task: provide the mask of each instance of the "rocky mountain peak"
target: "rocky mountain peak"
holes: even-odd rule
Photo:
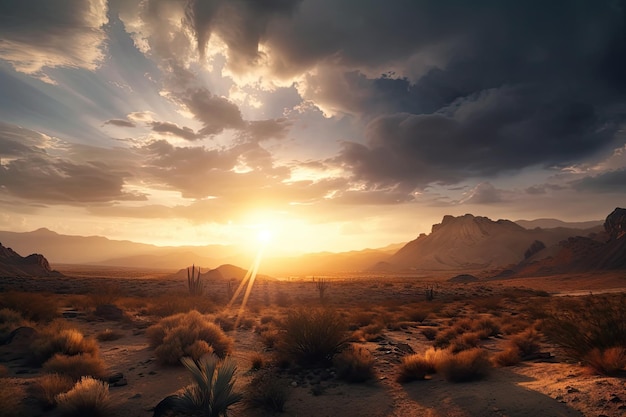
[[[612,212],[608,215],[604,224],[605,231],[609,234],[611,240],[617,240],[626,235],[626,209],[618,207]]]

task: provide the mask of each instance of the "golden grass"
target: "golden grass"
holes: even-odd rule
[[[56,399],[57,395],[67,392],[74,386],[74,381],[70,376],[53,373],[55,374],[48,374],[41,377],[32,385],[31,394],[45,409],[53,408],[57,404]]]
[[[59,306],[57,301],[57,297],[44,293],[19,292],[13,291],[9,291],[4,293],[0,293],[0,309],[5,308],[20,312],[25,319],[36,321],[43,321],[47,322],[51,321],[55,318],[59,317]]]
[[[584,363],[591,369],[597,373],[604,375],[611,376],[617,375],[626,369],[626,347],[621,346],[611,347],[612,348],[602,349],[596,348],[591,350],[584,358]]]
[[[155,354],[160,363],[170,365],[177,365],[183,356],[200,357],[202,352],[206,353],[211,352],[222,358],[231,352],[234,342],[224,333],[220,327],[195,310],[188,313],[181,313],[162,319],[156,324],[148,328],[146,332],[151,347],[155,349]]]
[[[35,365],[40,365],[56,354],[70,355],[89,354],[96,357],[98,353],[98,347],[97,342],[93,339],[84,337],[82,333],[75,329],[63,329],[59,330],[59,326],[55,325],[51,325],[40,332],[38,336],[31,344],[30,349],[33,361]]]
[[[56,400],[61,414],[66,417],[81,417],[86,416],[103,417],[109,414],[109,389],[107,383],[88,377],[83,377],[70,391],[57,395]]]
[[[501,367],[512,366],[517,364],[521,362],[521,355],[519,349],[515,346],[510,346],[504,350],[497,353],[492,356],[492,361],[495,366]]]
[[[447,381],[454,382],[465,382],[482,379],[488,375],[491,367],[491,363],[489,357],[488,352],[480,348],[473,348],[475,349],[465,350],[453,355],[449,355],[436,364],[437,371],[441,373]]]
[[[75,380],[79,380],[81,377],[88,376],[96,378],[103,378],[106,373],[106,368],[104,363],[99,356],[85,353],[69,356],[61,354],[56,354],[43,364],[43,371],[50,373],[56,373],[68,376]]]
[[[114,329],[104,329],[106,330],[100,332],[96,335],[96,339],[101,342],[114,341],[124,337],[125,333],[121,331]]]

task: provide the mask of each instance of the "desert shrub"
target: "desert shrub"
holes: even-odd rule
[[[348,319],[349,325],[354,325],[358,328],[370,325],[375,320],[376,314],[370,311],[359,310],[351,314],[352,315]]]
[[[288,293],[285,292],[281,290],[276,291],[275,300],[275,304],[280,307],[287,307],[291,305],[291,298]]]
[[[2,343],[10,334],[13,330],[23,326],[34,327],[34,324],[24,319],[21,313],[15,310],[7,308],[0,308],[0,343]]]
[[[362,341],[374,341],[381,337],[384,329],[384,326],[380,323],[373,323],[355,331],[352,336],[355,340]]]
[[[523,332],[516,335],[510,338],[509,345],[511,347],[517,348],[518,351],[522,359],[527,356],[534,355],[540,351],[540,337],[537,331],[531,328],[529,328]]]
[[[280,378],[268,371],[257,374],[251,381],[246,390],[246,401],[248,405],[254,408],[263,408],[272,412],[283,412],[289,395],[289,390],[287,384]]]
[[[275,317],[270,315],[265,315],[260,318],[260,323],[264,325],[264,324],[268,324],[273,323],[277,321]]]
[[[424,328],[419,331],[424,335],[426,339],[430,341],[434,341],[438,333],[438,330],[434,328],[430,327],[426,328]]]
[[[59,316],[59,307],[57,303],[57,298],[49,294],[39,293],[31,293],[10,291],[0,295],[0,309],[6,308],[20,312],[25,319],[36,321],[43,321],[48,322]]]
[[[402,383],[406,383],[417,380],[424,380],[428,374],[436,373],[433,363],[420,354],[411,354],[403,357],[400,366],[400,371],[396,379],[397,382]]]
[[[467,333],[463,333],[459,335],[451,341],[449,348],[453,353],[458,353],[458,352],[474,348],[478,346],[480,341],[479,333],[474,332],[469,332]]]
[[[10,383],[3,383],[2,389],[0,389],[0,417],[21,417],[24,415],[22,410],[21,401],[24,395],[20,387]]]
[[[317,365],[330,363],[334,355],[340,351],[347,343],[347,335],[346,326],[342,318],[335,310],[327,309],[313,309],[309,310],[299,309],[290,311],[283,323],[277,346],[279,352],[294,360],[301,365]]]
[[[603,349],[595,348],[588,352],[584,358],[584,363],[594,371],[601,374],[610,376],[617,375],[626,368],[626,347],[613,347],[602,350]]]
[[[195,310],[188,313],[181,313],[162,319],[156,324],[147,329],[146,334],[158,360],[164,364],[177,365],[183,356],[191,356],[199,359],[198,355],[202,349],[213,352],[218,356],[223,358],[232,351],[233,341],[221,330],[219,326],[209,320]],[[199,343],[203,341],[206,345]]]
[[[500,310],[502,301],[503,301],[503,297],[498,295],[493,295],[487,297],[474,299],[472,302],[478,312],[496,312],[496,313]]]
[[[494,337],[500,334],[500,326],[493,320],[489,318],[482,318],[474,323],[473,330],[478,333],[480,339],[485,340],[490,337]]]
[[[374,377],[374,371],[373,367],[374,363],[374,359],[368,350],[353,345],[351,345],[336,356],[333,361],[339,378],[343,379],[349,382],[357,383],[366,381]]]
[[[509,335],[519,333],[523,331],[529,327],[529,320],[519,316],[503,315],[500,319],[500,330],[502,334]]]
[[[214,322],[218,325],[219,325],[222,330],[227,332],[230,331],[234,330],[236,321],[236,317],[225,315],[227,314],[220,314],[215,316]]]
[[[549,339],[561,346],[568,357],[600,371],[602,367],[596,368],[597,364],[592,363],[611,349],[626,346],[626,294],[618,295],[594,295],[575,300],[564,300],[557,304],[555,308],[543,322],[542,330]]]
[[[79,354],[70,356],[61,354],[56,354],[43,364],[43,370],[49,373],[56,373],[68,376],[78,381],[81,377],[88,376],[96,378],[101,378],[105,376],[106,370],[105,365],[100,356],[88,354]]]
[[[242,395],[234,391],[236,364],[230,357],[222,360],[210,353],[195,361],[185,356],[181,361],[190,373],[193,379],[193,383],[183,389],[182,394],[169,397],[171,410],[180,415],[215,417],[225,416],[229,407],[241,401]]]
[[[454,382],[464,382],[481,379],[488,375],[491,365],[487,351],[480,348],[473,348],[475,349],[465,350],[456,354],[447,356],[436,365],[437,371],[441,373],[447,381]]]
[[[46,409],[56,406],[56,397],[60,394],[67,392],[75,385],[74,380],[70,377],[66,375],[54,374],[47,374],[38,379],[32,386],[31,391],[31,395]]]
[[[124,337],[124,333],[120,331],[116,330],[106,329],[104,331],[100,332],[96,335],[96,339],[101,342],[110,341],[114,341]]]
[[[442,331],[439,331],[436,336],[433,344],[435,348],[443,349],[449,347],[452,341],[458,336],[457,329],[449,328]]]
[[[504,350],[497,353],[493,355],[492,361],[495,366],[505,367],[506,366],[512,366],[520,363],[521,359],[521,355],[519,349],[515,346],[510,346]]]
[[[63,416],[73,417],[92,416],[96,417],[108,415],[109,407],[109,391],[108,384],[90,377],[83,377],[80,381],[76,383],[72,389],[65,393],[60,394],[56,396],[56,401]]]
[[[70,356],[81,354],[89,354],[93,356],[97,356],[98,352],[97,342],[93,339],[84,337],[82,333],[75,329],[60,329],[56,326],[49,326],[39,333],[37,337],[31,344],[30,349],[32,362],[36,365],[40,365],[57,353]]]

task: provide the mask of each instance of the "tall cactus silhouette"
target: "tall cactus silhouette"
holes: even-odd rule
[[[202,295],[203,291],[203,285],[201,280],[200,271],[200,266],[198,269],[197,276],[195,273],[195,263],[190,270],[188,266],[187,271],[188,287],[190,295],[195,296]]]

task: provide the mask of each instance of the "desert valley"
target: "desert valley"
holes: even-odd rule
[[[247,268],[232,264],[246,259],[228,247],[156,247],[93,237],[63,236],[47,230],[24,233],[1,232],[0,275],[0,368],[2,380],[0,416],[128,416],[223,415],[350,416],[622,416],[626,411],[626,210],[617,208],[603,221],[571,225],[550,220],[515,222],[470,215],[445,217],[430,231],[405,244],[357,252],[308,254],[288,259],[263,259]]]

